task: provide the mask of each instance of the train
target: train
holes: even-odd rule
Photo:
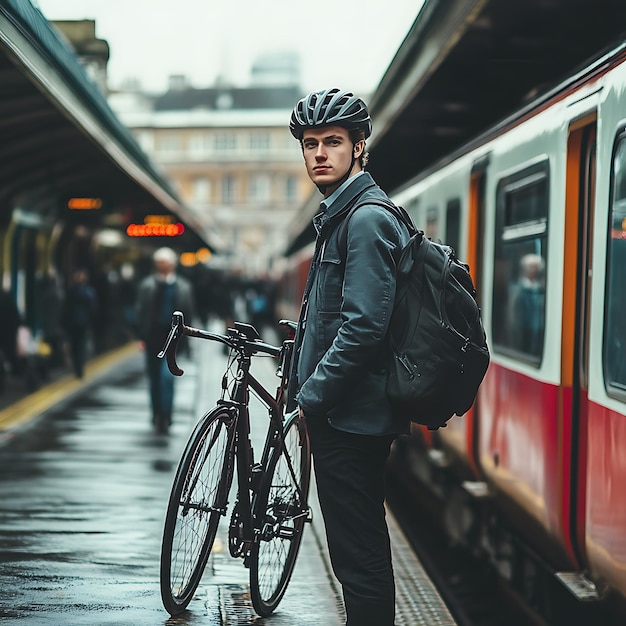
[[[549,90],[415,176],[392,194],[392,200],[405,208],[428,237],[450,245],[471,268],[491,352],[491,363],[472,410],[433,433],[413,424],[410,437],[399,440],[394,454],[403,458],[405,471],[446,504],[446,525],[451,537],[494,565],[551,624],[626,623],[626,307],[626,44],[625,40],[604,51]],[[293,254],[282,284],[292,298],[303,286],[311,247]]]

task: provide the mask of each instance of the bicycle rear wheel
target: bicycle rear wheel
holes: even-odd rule
[[[234,430],[233,412],[221,407],[216,407],[199,422],[189,440],[180,461],[171,492],[166,517],[161,552],[160,575],[161,596],[165,608],[172,616],[181,613],[190,602],[199,584],[215,539],[220,517],[225,514],[227,499],[233,474]]]
[[[295,412],[286,421],[284,427],[284,446],[278,445],[271,454],[255,505],[260,533],[250,551],[250,576],[251,598],[255,611],[262,616],[270,615],[280,602],[287,588],[297,557],[308,512],[308,497],[311,461],[309,442],[304,421]]]

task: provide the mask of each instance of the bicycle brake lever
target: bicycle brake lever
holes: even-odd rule
[[[171,328],[169,332],[163,349],[157,354],[157,358],[161,359],[167,356],[167,363],[169,371],[176,376],[182,376],[184,372],[176,363],[176,354],[178,345],[180,338],[184,333],[184,317],[181,312],[177,311],[172,314]]]

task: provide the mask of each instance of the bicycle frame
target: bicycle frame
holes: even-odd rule
[[[259,484],[262,475],[254,470],[266,467],[272,445],[279,441],[282,434],[281,405],[260,383],[250,372],[251,357],[243,356],[238,358],[235,388],[231,400],[221,400],[220,404],[233,407],[237,410],[235,454],[235,462],[237,470],[237,504],[239,517],[241,524],[241,539],[244,544],[243,555],[247,554],[249,547],[255,539],[255,532],[260,532],[260,528],[255,529],[253,508],[254,490]],[[254,391],[269,410],[270,421],[264,447],[259,464],[255,466],[254,451],[250,437],[250,422],[248,400],[250,388]]]
[[[252,327],[238,323],[231,335],[225,336],[186,326],[181,312],[175,312],[172,317],[172,326],[164,348],[159,354],[159,358],[167,357],[168,366],[172,374],[179,376],[184,373],[176,363],[176,349],[179,339],[184,335],[217,341],[223,343],[236,351],[237,370],[235,376],[235,383],[229,399],[223,399],[227,391],[225,380],[222,385],[222,397],[217,404],[232,408],[235,421],[235,464],[237,471],[237,496],[236,505],[241,525],[240,539],[244,548],[242,555],[246,556],[252,543],[257,539],[262,529],[255,525],[254,497],[255,491],[262,479],[262,470],[266,468],[273,447],[283,445],[282,417],[286,384],[286,376],[289,365],[290,355],[287,342],[280,348],[258,341],[256,333],[252,334]],[[259,463],[255,463],[253,446],[250,437],[250,420],[248,404],[251,389],[268,409],[270,420],[264,446]],[[250,372],[252,356],[258,352],[281,358],[279,369],[281,380],[274,397]],[[302,496],[291,458],[286,453],[285,460],[301,498]],[[226,514],[226,510],[220,512]]]

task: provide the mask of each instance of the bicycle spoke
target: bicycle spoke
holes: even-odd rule
[[[228,414],[217,412],[206,420],[192,437],[183,457],[172,492],[166,522],[162,555],[162,594],[165,606],[171,614],[176,614],[186,607],[199,583],[214,540],[219,518],[225,514],[225,499],[229,484],[225,477],[229,472],[230,436],[225,422],[230,420]]]
[[[280,601],[287,587],[297,556],[308,511],[306,500],[308,493],[310,463],[308,439],[301,437],[298,418],[288,421],[285,427],[284,449],[276,451],[269,464],[266,483],[261,492],[258,505],[263,518],[258,540],[253,548],[251,574],[251,593],[254,606],[260,615],[267,615],[273,611]]]

